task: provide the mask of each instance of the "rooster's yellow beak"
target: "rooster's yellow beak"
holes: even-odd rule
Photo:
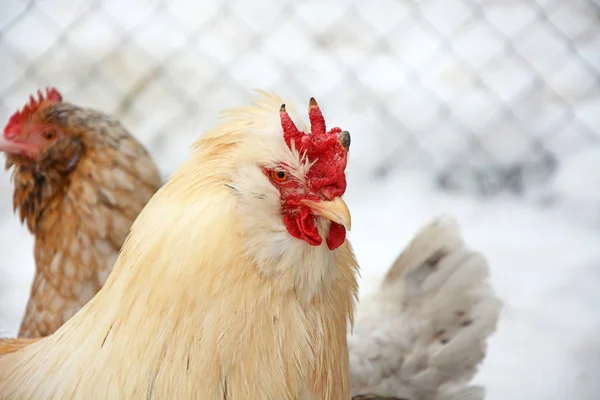
[[[346,204],[341,197],[336,197],[330,201],[320,201],[302,200],[302,203],[311,208],[314,214],[328,219],[341,225],[348,231],[350,231],[351,225],[351,218],[349,210]]]

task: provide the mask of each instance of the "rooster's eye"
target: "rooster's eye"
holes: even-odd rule
[[[272,178],[275,182],[280,183],[286,182],[289,178],[289,174],[285,171],[281,170],[273,170],[272,173]]]
[[[56,137],[56,132],[54,131],[48,131],[43,134],[43,135],[45,139],[50,140],[54,140]]]

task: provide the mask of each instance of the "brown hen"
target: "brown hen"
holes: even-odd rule
[[[6,152],[6,169],[13,168],[14,197],[13,205],[21,220],[35,236],[35,247],[34,251],[36,270],[26,311],[19,332],[19,337],[38,337],[52,334],[94,296],[107,279],[118,253],[134,220],[161,183],[160,175],[148,152],[119,122],[100,112],[64,102],[56,89],[47,89],[45,97],[39,90],[37,99],[30,97],[30,102],[11,117],[0,139],[0,151]]]

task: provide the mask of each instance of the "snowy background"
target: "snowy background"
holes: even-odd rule
[[[416,230],[441,212],[456,216],[469,244],[487,256],[492,267],[492,282],[506,306],[477,381],[487,387],[489,399],[600,399],[600,2],[596,0],[503,0],[241,1],[3,1],[0,5],[0,120],[5,121],[38,88],[54,84],[68,101],[113,113],[148,147],[166,178],[179,164],[191,142],[215,121],[218,111],[247,102],[254,88],[264,88],[301,103],[315,95],[328,119],[351,131],[353,139],[347,199],[354,215],[351,238],[362,266],[361,294],[371,290]],[[0,172],[0,336],[16,334],[28,295],[33,272],[32,239],[13,214],[8,173]]]

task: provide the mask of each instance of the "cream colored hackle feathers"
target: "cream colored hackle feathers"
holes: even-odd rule
[[[0,356],[0,398],[5,399],[193,399],[347,399],[351,396],[346,335],[356,295],[357,264],[348,241],[332,253],[325,244],[315,247],[289,236],[282,222],[278,193],[257,166],[284,162],[293,168],[299,180],[310,166],[296,151],[290,151],[284,143],[279,118],[281,99],[265,93],[256,104],[226,113],[227,120],[195,142],[191,156],[149,202],[134,223],[131,232],[104,287],[78,313],[52,335],[16,351]],[[293,117],[302,130],[306,112]],[[318,220],[321,233],[327,232],[329,221]]]
[[[396,396],[408,400],[483,400],[485,389],[469,384],[485,355],[487,338],[495,331],[502,304],[488,283],[489,269],[484,256],[465,247],[455,220],[447,215],[435,220],[418,232],[390,269],[380,287],[360,300],[353,333],[349,338],[350,363],[353,393],[376,393],[380,395]]]

